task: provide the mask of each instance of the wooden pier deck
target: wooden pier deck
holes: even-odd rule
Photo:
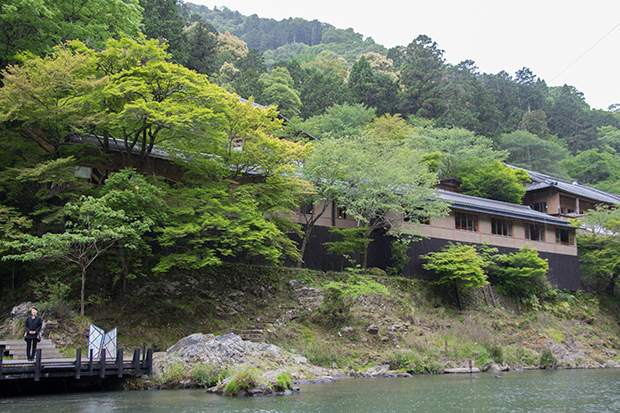
[[[137,377],[152,374],[152,349],[145,350],[143,345],[142,355],[140,349],[135,349],[132,358],[124,358],[122,349],[117,350],[116,358],[107,360],[103,351],[100,357],[94,358],[92,354],[87,358],[82,358],[81,349],[77,349],[75,359],[69,358],[50,358],[42,359],[42,350],[37,348],[35,361],[19,360],[0,360],[0,381],[9,380],[32,379],[38,381],[43,379],[64,378],[98,377],[102,378],[111,377]]]

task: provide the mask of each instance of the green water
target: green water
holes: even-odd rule
[[[496,378],[494,373],[477,374],[478,380],[471,375],[416,376],[412,378],[387,378],[339,380],[334,383],[300,385],[301,393],[289,396],[277,397],[232,398],[208,394],[203,390],[171,390],[128,392],[98,393],[10,398],[0,399],[0,412],[38,412],[42,413],[71,412],[247,412],[274,413],[315,412],[497,412],[620,412],[620,370],[580,370],[542,371],[538,370],[519,373],[501,373],[502,378]]]

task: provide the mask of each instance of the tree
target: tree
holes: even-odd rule
[[[568,150],[555,139],[543,139],[527,131],[520,130],[511,133],[502,135],[499,140],[498,145],[498,149],[509,153],[506,162],[514,166],[523,168],[542,173],[550,174],[559,178],[570,179],[562,162],[569,154]]]
[[[261,76],[261,80],[265,85],[262,96],[265,104],[274,104],[278,106],[283,116],[287,117],[291,117],[299,114],[302,103],[297,92],[294,88],[293,80],[290,75],[287,69],[283,67],[274,68],[271,74],[265,74]]]
[[[95,62],[92,56],[76,52],[65,47],[56,47],[52,55],[43,58],[33,55],[21,55],[22,66],[10,66],[2,73],[4,85],[0,90],[0,106],[6,109],[0,114],[0,121],[6,122],[15,121],[16,129],[23,139],[36,143],[42,152],[56,151],[68,133],[88,119],[88,114],[83,109],[80,103],[86,94],[93,93],[100,83],[93,78]]]
[[[369,107],[373,107],[377,109],[378,114],[393,113],[397,97],[398,87],[396,81],[386,74],[374,72],[366,58],[363,55],[359,60],[354,63],[349,76],[347,84],[349,88],[352,101],[356,103],[361,103]]]
[[[137,0],[81,0],[78,5],[74,0],[9,0],[3,2],[0,11],[0,70],[4,70],[8,65],[16,63],[15,57],[21,52],[28,52],[41,57],[52,51],[53,47],[69,40],[80,39],[94,48],[103,47],[109,38],[118,38],[123,35],[136,39],[140,33],[142,14]]]
[[[602,288],[606,294],[613,296],[617,282],[620,276],[620,211],[617,206],[612,207],[599,205],[594,209],[589,211],[583,222],[584,229],[589,232],[578,237],[578,245],[582,274],[584,275],[585,287],[600,292]]]
[[[548,260],[540,258],[538,252],[527,244],[514,253],[502,254],[494,257],[494,262],[498,265],[494,265],[492,272],[497,277],[497,281],[500,287],[505,294],[514,295],[518,297],[527,298],[543,295],[549,290],[550,286],[546,279],[546,275],[549,267]]]
[[[522,204],[522,199],[526,192],[524,184],[530,181],[529,175],[523,169],[514,169],[503,164],[497,160],[493,160],[489,164],[481,165],[466,175],[461,178],[462,182],[459,188],[464,194],[484,198],[517,204]]]
[[[147,219],[142,221],[129,219],[122,210],[115,210],[109,207],[102,198],[83,197],[79,203],[66,205],[65,212],[68,219],[65,232],[59,233],[47,233],[39,237],[26,235],[18,240],[9,242],[2,242],[3,246],[16,249],[18,253],[2,256],[3,260],[29,261],[34,260],[60,261],[76,265],[79,269],[81,274],[80,315],[84,315],[86,272],[90,265],[105,252],[114,246],[118,241],[123,240],[126,248],[133,248],[140,234],[148,230],[152,222]]]
[[[450,243],[440,251],[432,252],[419,257],[429,261],[423,265],[423,269],[433,271],[439,275],[439,279],[435,282],[439,285],[446,284],[453,284],[458,298],[459,307],[462,312],[463,308],[461,297],[461,291],[482,287],[489,284],[486,274],[484,270],[490,263],[483,258],[478,252],[474,246],[457,243]]]
[[[168,248],[169,254],[161,258],[154,271],[161,273],[174,268],[201,268],[220,264],[230,256],[244,257],[246,262],[259,257],[277,264],[287,257],[298,259],[298,251],[287,233],[296,229],[284,216],[296,205],[306,187],[295,173],[295,168],[307,155],[309,146],[276,138],[271,134],[283,125],[276,117],[275,108],[258,107],[249,102],[240,102],[236,96],[231,96],[223,130],[223,139],[217,142],[190,135],[170,141],[165,146],[168,152],[175,155],[173,159],[188,170],[183,183],[177,188],[179,200],[170,205],[170,219],[157,239]]]
[[[613,149],[609,152],[605,150],[593,149],[580,152],[577,155],[566,158],[562,163],[571,177],[581,183],[588,185],[595,185],[607,181],[617,181],[620,177],[620,159],[612,153]]]
[[[439,152],[439,160],[438,173],[441,178],[455,177],[459,178],[467,174],[477,165],[490,163],[493,159],[502,160],[509,154],[505,151],[497,151],[493,149],[493,140],[461,128],[446,129],[440,128],[425,128],[410,137],[408,142],[411,147],[420,149],[427,153]]]
[[[169,51],[175,64],[187,65],[190,51],[188,47],[187,34],[184,30],[184,22],[178,11],[178,7],[182,2],[175,0],[140,0],[140,5],[143,9],[143,15],[144,33],[147,38],[158,39],[160,42],[169,44]]]
[[[346,209],[347,215],[355,219],[360,227],[368,227],[362,238],[369,238],[373,231],[380,229],[387,232],[418,234],[420,223],[448,213],[447,205],[436,198],[433,187],[437,180],[436,175],[430,172],[419,151],[410,150],[405,144],[392,141],[378,141],[369,132],[359,136],[335,139],[331,138],[320,141],[315,149],[321,155],[321,162],[324,166],[335,165],[339,179],[333,182],[333,191],[337,205]],[[367,267],[367,248],[362,255],[362,269]],[[405,218],[409,220],[407,224],[403,224]]]
[[[332,106],[326,109],[325,114],[312,117],[303,123],[303,128],[314,137],[321,139],[327,137],[338,137],[359,135],[363,126],[373,120],[376,110],[373,108],[369,108],[361,104],[350,105],[346,104]]]
[[[443,50],[439,49],[438,44],[425,35],[420,35],[404,49],[400,69],[400,81],[402,89],[400,102],[402,111],[407,114],[414,114],[419,117],[430,118],[435,118],[441,113],[442,109],[440,86],[442,81],[444,66]]]

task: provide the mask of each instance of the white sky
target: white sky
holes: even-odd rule
[[[447,62],[454,64],[467,59],[475,61],[481,72],[496,74],[503,69],[512,75],[524,66],[529,68],[550,86],[572,85],[584,94],[587,102],[592,108],[605,109],[611,104],[620,102],[620,27],[608,33],[620,23],[620,0],[407,0],[378,2],[374,0],[320,0],[298,1],[254,0],[184,0],[192,3],[203,4],[210,8],[225,6],[240,13],[278,20],[299,17],[309,20],[316,19],[342,29],[351,27],[357,32],[388,48],[398,45],[407,45],[421,33],[430,36],[444,51]]]

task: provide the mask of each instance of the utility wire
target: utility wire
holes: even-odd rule
[[[557,78],[563,73],[567,70],[578,61],[591,50],[598,44],[606,37],[610,34],[617,28],[620,26],[620,23],[619,23],[615,26],[600,39],[593,45],[589,48],[581,55],[557,75],[548,82],[550,83]]]

